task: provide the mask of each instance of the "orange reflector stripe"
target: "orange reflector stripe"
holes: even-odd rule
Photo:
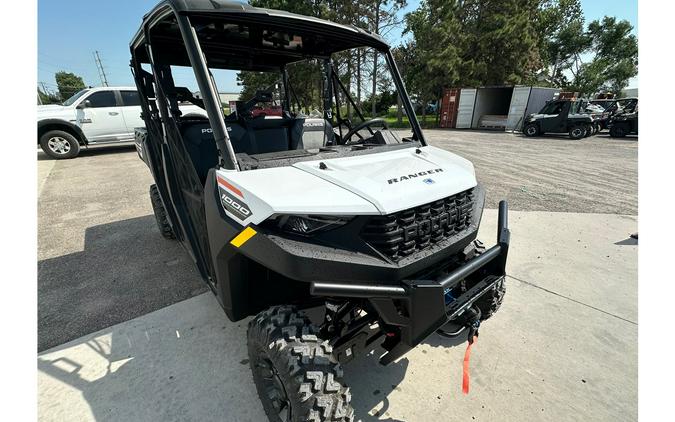
[[[257,232],[250,227],[247,227],[229,242],[229,243],[238,248],[240,247],[254,236]]]
[[[243,199],[244,197],[241,191],[228,182],[224,179],[218,175],[217,179],[218,183],[222,185]]]
[[[469,392],[469,365],[471,349],[472,344],[477,341],[477,336],[474,336],[473,341],[469,343],[465,352],[463,364],[463,373],[462,388],[463,394],[467,395]]]

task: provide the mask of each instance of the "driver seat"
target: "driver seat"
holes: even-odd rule
[[[290,140],[290,146],[291,150],[307,150],[318,149],[334,143],[335,135],[332,125],[326,120],[322,118],[297,118],[291,127]]]

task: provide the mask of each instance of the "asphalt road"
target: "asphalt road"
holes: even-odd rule
[[[38,218],[38,350],[43,350],[108,326],[137,317],[207,291],[187,253],[175,242],[164,239],[157,229],[149,199],[148,192],[152,179],[148,169],[138,158],[133,147],[101,149],[84,152],[75,159],[52,161],[39,151],[38,170],[51,167],[51,171],[39,181]]]
[[[187,253],[175,242],[163,239],[157,230],[148,196],[148,189],[152,181],[148,170],[138,158],[133,147],[84,151],[77,159],[54,161],[38,151],[38,350],[44,350],[194,296],[206,291]],[[529,210],[637,214],[637,139],[613,140],[601,135],[575,142],[564,138],[527,139],[516,135],[493,132],[447,131],[426,131],[430,143],[462,155],[474,162],[479,179],[488,191],[487,208],[494,208],[500,199],[507,198],[513,210]]]

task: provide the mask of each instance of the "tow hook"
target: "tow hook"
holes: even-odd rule
[[[473,343],[475,338],[477,338],[479,334],[478,332],[481,322],[481,313],[479,309],[471,308],[466,312],[471,314],[468,320],[466,325],[468,329],[468,335],[467,339],[470,345]]]

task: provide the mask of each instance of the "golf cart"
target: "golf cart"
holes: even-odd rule
[[[484,205],[485,191],[476,181],[473,165],[459,156],[427,144],[389,48],[382,38],[357,28],[276,10],[266,10],[227,0],[165,0],[148,13],[130,45],[134,77],[140,94],[146,128],[135,131],[138,148],[155,181],[149,191],[160,234],[185,246],[203,278],[232,322],[250,317],[247,336],[251,370],[265,412],[271,421],[351,421],[354,417],[349,389],[343,384],[341,364],[366,353],[378,352],[380,364],[391,364],[435,332],[451,338],[473,341],[481,323],[498,311],[505,293],[505,268],[509,244],[506,201],[499,204],[497,244],[487,249],[476,239]],[[389,131],[386,120],[364,114],[352,96],[354,82],[344,77],[344,52],[355,49],[379,55],[383,81],[396,91],[411,124],[407,131]],[[254,93],[225,115],[219,99],[215,75],[221,69],[232,69],[276,83],[255,85]],[[202,99],[195,98],[186,87],[175,86],[174,70],[184,66],[193,74]],[[186,100],[204,109],[208,118],[181,115],[176,103]]]
[[[547,103],[539,113],[528,116],[525,121],[523,127],[523,132],[526,136],[531,137],[540,136],[546,133],[568,133],[571,139],[580,139],[597,133],[599,129],[593,116],[585,112],[586,101],[575,99],[559,99]]]

